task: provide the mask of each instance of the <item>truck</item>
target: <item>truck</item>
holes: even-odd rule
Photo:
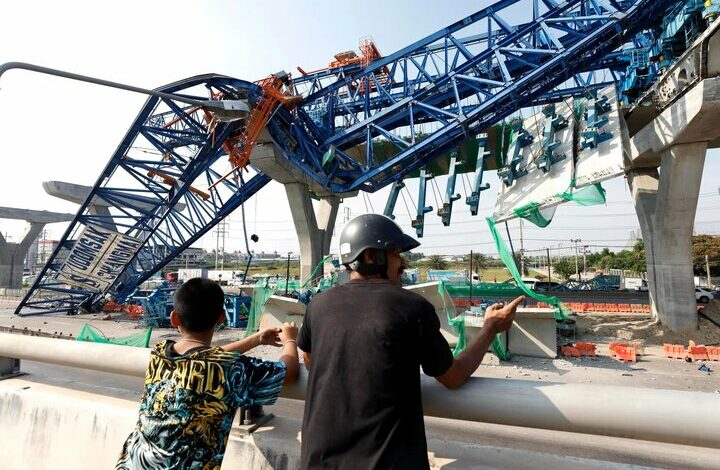
[[[648,285],[646,280],[641,278],[625,277],[623,280],[623,284],[622,288],[627,290],[636,291],[648,291]]]
[[[178,271],[178,281],[186,281],[190,279],[198,277],[201,278],[208,278],[208,270],[205,268],[179,268]]]
[[[243,276],[244,272],[240,270],[230,270],[226,269],[224,270],[208,270],[206,277],[217,282],[221,285],[227,285],[234,284],[237,280],[241,280]]]

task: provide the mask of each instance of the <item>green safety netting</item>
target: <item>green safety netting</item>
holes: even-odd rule
[[[453,297],[508,297],[522,295],[522,290],[516,284],[508,282],[498,283],[473,283],[472,285],[468,282],[459,283],[445,282],[445,287],[448,293]]]
[[[556,195],[557,197],[566,201],[571,201],[582,206],[587,206],[605,204],[606,200],[606,191],[599,182],[580,189],[575,189],[575,180],[572,180],[569,188],[565,191]],[[542,228],[546,227],[552,222],[557,206],[541,208],[537,202],[532,202],[517,208],[513,211],[516,216],[525,219],[537,226]]]
[[[312,283],[316,278],[318,271],[322,269],[327,260],[331,259],[333,255],[327,255],[315,266],[308,279],[301,287],[303,289],[308,286],[308,284]]]
[[[443,302],[443,307],[444,313],[449,323],[458,335],[458,341],[452,355],[456,356],[465,349],[466,345],[464,321],[464,316],[460,315],[453,315],[450,313],[454,313],[454,306],[451,302],[450,306],[446,300],[446,299],[450,299],[450,294],[447,289],[444,281],[439,281],[438,286],[438,292]]]
[[[258,281],[254,287],[246,331],[245,334],[246,337],[258,331],[261,318],[264,307],[268,300],[274,293],[273,289],[268,286],[266,281]]]
[[[601,183],[596,183],[580,189],[575,189],[575,179],[571,183],[571,188],[567,191],[557,195],[562,199],[573,202],[579,205],[586,206],[605,204],[606,202],[606,190],[602,187]]]
[[[77,337],[77,341],[83,341],[107,344],[112,344],[148,348],[152,331],[152,327],[150,327],[145,331],[123,337],[113,338],[108,338],[99,330],[85,323]]]
[[[494,219],[488,216],[487,220],[491,233],[496,245],[499,255],[519,287],[525,294],[539,301],[544,302],[556,308],[556,319],[565,319],[570,312],[556,297],[543,295],[536,292],[527,287],[523,281],[512,254],[508,249],[504,241],[500,236],[496,228]]]
[[[284,279],[278,279],[276,285],[275,290],[284,293],[286,289],[288,292],[299,291],[303,287],[299,280],[295,280],[293,279],[289,280],[289,282]]]
[[[547,227],[551,222],[554,216],[557,206],[542,208],[541,209],[539,203],[533,202],[517,208],[513,211],[516,216],[529,221],[535,225],[542,228]]]
[[[446,299],[450,298],[451,293],[450,289],[455,289],[459,286],[454,286],[441,280],[438,285],[438,292],[443,302],[443,309],[449,324],[455,331],[458,335],[458,340],[452,354],[456,357],[467,347],[467,342],[465,334],[465,314],[452,315],[455,311],[453,304],[448,305]],[[509,360],[510,356],[503,343],[501,335],[497,335],[493,340],[492,346],[494,354],[502,360]]]

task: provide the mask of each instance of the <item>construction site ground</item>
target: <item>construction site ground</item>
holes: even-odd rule
[[[546,359],[514,356],[508,361],[500,361],[489,353],[474,376],[527,380],[537,380],[561,383],[588,383],[661,389],[686,390],[720,393],[720,362],[706,362],[712,371],[708,374],[698,370],[698,364],[663,357],[663,343],[687,344],[690,339],[698,344],[713,345],[720,344],[720,328],[701,316],[699,331],[685,335],[675,334],[663,326],[654,324],[650,318],[617,314],[586,314],[575,318],[577,325],[576,341],[590,341],[597,344],[598,357]],[[123,314],[95,314],[70,316],[62,314],[20,317],[14,314],[16,300],[0,300],[0,331],[12,330],[19,333],[26,329],[35,333],[76,337],[85,322],[96,328],[107,337],[114,338],[136,333],[145,327]],[[643,346],[637,363],[624,363],[611,358],[607,345],[612,341],[637,342]],[[227,328],[217,332],[213,343],[222,344],[244,337],[244,330]],[[170,328],[155,328],[152,334],[151,345],[162,339],[178,339],[178,333]],[[267,359],[277,359],[279,351],[276,347],[263,346],[252,350],[252,355]],[[704,310],[709,317],[720,324],[720,302],[715,301]]]

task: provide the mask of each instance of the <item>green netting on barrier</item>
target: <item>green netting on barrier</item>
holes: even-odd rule
[[[281,291],[284,293],[287,288],[288,292],[298,291],[302,289],[302,285],[299,280],[295,280],[291,279],[289,282],[283,279],[284,280],[278,280],[275,289],[277,291]]]
[[[464,315],[451,315],[454,311],[454,304],[448,305],[447,299],[451,298],[444,281],[439,281],[438,286],[438,292],[443,302],[443,308],[448,322],[458,335],[458,341],[453,351],[453,355],[456,357],[465,349],[466,345],[464,321]]]
[[[570,312],[556,297],[543,295],[536,292],[527,287],[523,281],[511,252],[507,247],[497,231],[493,217],[488,217],[487,220],[491,233],[496,245],[499,255],[519,287],[525,294],[539,301],[547,303],[555,307],[557,311],[555,315],[556,319],[565,319]]]
[[[521,295],[524,293],[516,284],[507,282],[499,283],[476,283],[471,285],[469,282],[463,283],[445,282],[445,287],[448,293],[453,297],[509,297]]]
[[[122,337],[114,338],[108,338],[99,330],[85,323],[77,337],[77,341],[93,342],[107,344],[112,344],[148,348],[152,331],[152,327],[148,328],[146,331]]]
[[[268,287],[266,281],[259,281],[255,286],[253,292],[252,299],[245,336],[248,336],[258,331],[264,307],[268,300],[274,293],[272,288]]]
[[[448,306],[446,299],[450,298],[449,286],[443,281],[439,281],[438,288],[438,292],[443,301],[444,312],[450,325],[458,335],[458,340],[452,354],[456,357],[467,347],[467,341],[465,333],[465,315],[461,314],[453,316],[450,314],[455,312],[454,305]],[[502,341],[502,337],[499,333],[493,340],[492,347],[494,353],[500,360],[509,360],[510,356]]]

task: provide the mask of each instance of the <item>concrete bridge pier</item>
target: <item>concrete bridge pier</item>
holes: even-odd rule
[[[695,308],[692,254],[692,235],[707,145],[704,141],[690,144],[673,145],[662,153],[660,169],[648,169],[630,172],[628,179],[645,243],[645,250],[647,261],[652,315],[674,331],[690,331],[698,329],[698,319]]]
[[[44,227],[46,223],[40,223],[30,222],[28,230],[21,242],[17,243],[9,243],[1,233],[0,236],[0,287],[5,288],[18,289],[22,288],[22,282],[24,261],[31,245],[39,235]]]
[[[661,112],[650,119],[632,113],[627,117],[628,129],[631,136],[628,169],[628,180],[645,244],[651,306],[654,317],[675,332],[686,332],[698,329],[698,319],[694,289],[692,254],[692,237],[706,150],[720,146],[720,82],[720,78],[708,78],[698,83]]]
[[[0,288],[22,289],[22,281],[24,261],[30,247],[37,238],[46,224],[69,221],[75,216],[71,214],[52,213],[47,211],[40,211],[14,208],[0,207],[0,219],[26,220],[29,224],[28,231],[19,243],[10,243],[0,233]]]
[[[321,197],[318,204],[317,213],[314,209],[309,189],[304,183],[285,183],[285,188],[300,246],[300,276],[302,284],[310,278],[313,269],[329,253],[331,240],[341,198],[337,196],[329,195]]]

